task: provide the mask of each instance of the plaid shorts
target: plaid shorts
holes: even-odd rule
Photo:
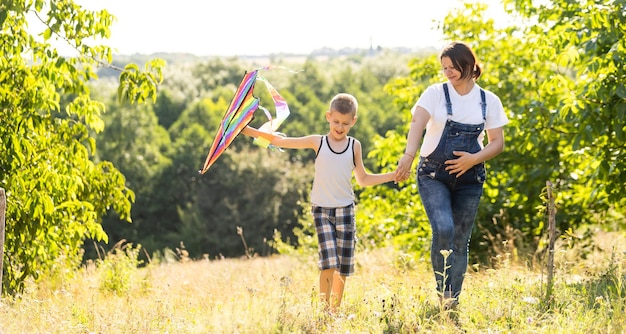
[[[335,268],[339,269],[340,274],[344,276],[351,276],[354,272],[354,255],[356,240],[356,228],[354,204],[340,208],[325,208],[313,206],[311,211],[313,215],[318,241],[319,259],[318,266],[320,270],[330,269]]]

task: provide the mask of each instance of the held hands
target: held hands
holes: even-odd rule
[[[479,162],[476,159],[474,154],[462,151],[453,151],[453,154],[459,158],[445,161],[445,163],[447,166],[445,169],[451,174],[456,174],[457,178],[461,176]]]
[[[414,157],[409,155],[410,154],[404,154],[401,158],[396,169],[394,177],[394,181],[397,182],[395,183],[404,181],[408,179],[410,175],[412,163],[413,163]]]

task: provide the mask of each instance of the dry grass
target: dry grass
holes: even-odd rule
[[[475,333],[623,333],[626,329],[625,300],[625,243],[621,241],[614,250],[595,254],[592,266],[584,263],[572,264],[569,254],[564,251],[557,253],[557,268],[554,298],[548,304],[543,298],[544,284],[541,274],[503,261],[497,270],[470,269],[459,308],[452,312],[439,309],[429,262],[386,249],[359,253],[356,275],[348,279],[341,313],[335,316],[325,315],[317,299],[317,271],[315,254],[304,257],[278,256],[246,260],[226,259],[153,264],[145,268],[132,270],[129,288],[122,293],[102,289],[104,266],[83,268],[71,278],[45,280],[37,285],[32,285],[20,298],[4,298],[0,303],[0,333],[227,333]]]

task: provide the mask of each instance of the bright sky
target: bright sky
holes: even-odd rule
[[[181,52],[204,56],[260,55],[274,53],[299,53],[308,54],[313,50],[325,47],[340,49],[345,47],[356,48],[365,48],[381,46],[385,48],[398,47],[418,48],[432,46],[438,48],[443,46],[440,32],[436,31],[436,21],[442,21],[450,9],[460,5],[459,0],[431,0],[427,1],[409,0],[323,0],[309,1],[283,0],[181,0],[177,1],[165,0],[74,0],[79,4],[91,9],[105,9],[118,18],[111,28],[112,37],[103,43],[115,49],[120,54],[167,52]],[[497,0],[480,0],[497,16],[502,7]]]

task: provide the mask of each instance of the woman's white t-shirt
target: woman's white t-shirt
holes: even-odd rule
[[[486,109],[486,121],[483,120],[482,113],[480,88],[477,83],[468,94],[462,96],[453,88],[452,84],[448,82],[448,89],[452,106],[452,120],[459,123],[468,124],[481,124],[485,122],[485,130],[501,127],[505,125],[509,122],[499,97],[489,91],[485,90],[487,108]],[[413,107],[411,111],[413,114],[418,106],[422,107],[429,113],[431,117],[426,126],[426,130],[420,150],[420,156],[426,157],[435,150],[439,142],[447,120],[447,114],[445,94],[442,83],[432,85],[427,88]],[[480,135],[478,139],[479,143],[483,148],[484,130]]]

